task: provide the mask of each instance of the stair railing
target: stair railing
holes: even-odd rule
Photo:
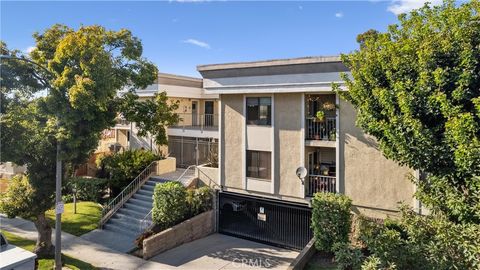
[[[154,161],[148,165],[128,186],[124,188],[120,194],[119,194],[105,206],[103,207],[99,224],[100,230],[106,222],[129,200],[140,188],[149,178],[153,174],[157,172],[157,161]]]
[[[153,205],[152,208],[140,221],[139,224],[139,232],[142,233],[149,229],[153,226],[153,221],[152,217]],[[192,168],[194,168],[197,166],[195,165],[189,165],[185,170],[175,181],[179,182],[181,178],[183,178],[188,171]]]
[[[176,181],[179,182],[180,182],[180,181],[191,168],[196,168],[196,165],[191,165],[187,167],[182,174],[178,177]]]

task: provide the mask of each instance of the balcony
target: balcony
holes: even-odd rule
[[[321,121],[315,117],[307,117],[306,120],[305,140],[309,140],[336,141],[336,117],[327,117]]]
[[[130,129],[130,122],[126,120],[121,117],[118,117],[115,119],[116,123],[115,128],[118,129]]]
[[[336,191],[336,177],[334,176],[316,175],[310,175],[307,177],[307,181],[306,185],[307,187],[306,196],[311,197],[313,197],[315,193],[322,192],[326,192],[335,193]]]
[[[184,130],[188,129],[193,130],[205,130],[218,131],[218,123],[219,121],[218,114],[201,114],[183,113],[179,113],[180,119],[177,125],[172,126],[169,128],[180,128]]]

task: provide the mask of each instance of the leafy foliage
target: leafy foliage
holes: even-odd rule
[[[123,101],[120,106],[120,110],[125,118],[129,121],[134,122],[139,130],[137,135],[145,137],[150,134],[154,137],[156,143],[161,145],[168,144],[165,126],[171,126],[177,124],[179,120],[179,115],[174,112],[178,107],[178,103],[173,103],[169,104],[167,94],[165,91],[160,93],[156,93],[152,99],[150,99],[139,101],[137,95],[133,93],[124,94]]]
[[[77,200],[97,202],[100,202],[104,194],[108,184],[107,179],[96,178],[84,177],[73,177],[68,180],[62,193],[65,194],[71,194],[76,193]]]
[[[476,224],[460,224],[449,221],[446,217],[437,215],[429,216],[421,216],[406,208],[402,208],[402,219],[395,224],[390,222],[380,224],[364,219],[360,229],[360,238],[364,243],[372,257],[363,265],[376,263],[378,269],[422,269],[477,269],[480,265],[480,231],[480,226]]]
[[[9,186],[6,193],[2,194],[0,206],[0,212],[4,213],[10,218],[17,216],[17,215],[24,218],[32,218],[32,212],[30,208],[34,203],[34,190],[30,184],[27,177],[22,175],[17,175],[12,178]]]
[[[363,260],[365,259],[361,249],[358,247],[354,247],[347,243],[335,243],[332,248],[335,255],[335,261],[341,269],[360,269],[362,265]]]
[[[159,228],[156,229],[162,230],[179,223],[186,219],[187,219],[212,209],[213,201],[213,194],[211,188],[205,186],[197,189],[186,189],[180,182],[166,182],[168,183],[157,184],[154,191],[154,200],[152,214],[152,220]]]
[[[176,224],[181,221],[185,219],[188,209],[186,198],[187,192],[185,187],[179,182],[166,182],[168,183],[157,184],[154,190],[152,215],[152,219],[154,223],[158,225],[164,229]]]
[[[98,172],[98,176],[102,178],[107,178],[110,187],[113,191],[114,195],[118,193],[124,188],[140,173],[152,162],[158,160],[163,159],[163,157],[150,151],[139,149],[135,149],[117,153],[112,155],[102,156],[98,162],[100,169]]]
[[[312,201],[312,226],[314,234],[316,249],[324,251],[332,251],[332,248],[335,243],[348,243],[348,235],[350,231],[351,217],[350,211],[351,203],[351,199],[344,195],[331,193],[316,193]]]
[[[189,216],[192,217],[199,214],[212,209],[213,199],[212,189],[208,186],[204,186],[196,189],[187,189],[187,195],[186,199],[189,211]]]
[[[110,31],[100,26],[83,26],[76,30],[63,25],[55,25],[41,33],[34,33],[35,49],[27,56],[19,56],[19,50],[9,50],[3,41],[0,47],[2,54],[25,59],[2,59],[0,75],[1,79],[2,117],[0,121],[2,149],[2,161],[10,161],[20,165],[27,165],[28,180],[31,187],[30,199],[24,202],[30,204],[28,208],[12,208],[9,215],[36,216],[36,224],[41,240],[37,242],[36,252],[41,253],[43,248],[49,254],[53,250],[49,234],[51,229],[45,220],[44,212],[54,206],[53,196],[55,185],[56,148],[59,144],[61,149],[60,155],[65,169],[83,163],[97,146],[101,131],[114,125],[121,99],[117,97],[117,92],[123,89],[132,90],[136,88],[144,88],[155,80],[158,68],[142,57],[142,44],[129,30]]]
[[[480,57],[480,1],[474,0],[457,6],[453,0],[446,0],[442,5],[434,7],[425,6],[408,14],[399,15],[399,24],[391,25],[384,34],[372,29],[356,38],[361,48],[341,58],[350,69],[353,80],[344,75],[349,92],[342,92],[342,96],[352,103],[358,112],[357,124],[365,131],[379,140],[381,150],[386,157],[414,169],[423,171],[430,175],[428,183],[419,183],[421,198],[434,210],[440,210],[448,214],[451,219],[464,222],[480,222],[480,180],[476,176],[480,175]]]

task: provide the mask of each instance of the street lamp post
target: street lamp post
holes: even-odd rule
[[[56,215],[55,224],[55,270],[62,270],[61,255],[61,215],[63,212],[63,204],[61,196],[62,174],[62,161],[60,157],[61,147],[60,142],[57,141],[56,150],[56,184],[55,203],[56,201],[55,210]],[[25,58],[17,57],[9,55],[0,55],[0,59],[10,59],[22,61],[35,65],[41,68],[48,73],[52,74],[49,70],[35,62]],[[59,126],[58,121],[57,123],[57,129]]]

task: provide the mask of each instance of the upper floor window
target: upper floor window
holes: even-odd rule
[[[247,97],[246,100],[247,120],[247,124],[252,125],[271,125],[271,97]]]
[[[267,180],[271,180],[271,152],[262,151],[258,151],[246,150],[246,176],[249,177],[263,179]]]

